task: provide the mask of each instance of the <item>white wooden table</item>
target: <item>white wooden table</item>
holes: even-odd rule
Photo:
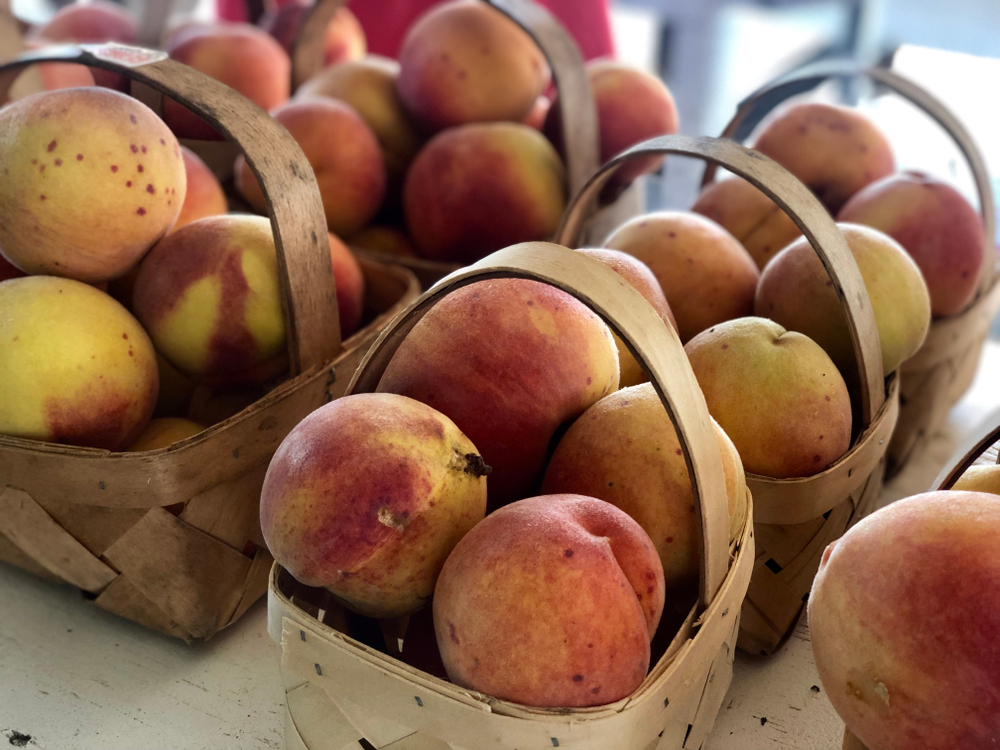
[[[282,747],[283,695],[278,676],[279,649],[266,636],[264,601],[260,602],[238,623],[206,644],[188,646],[116,617],[84,601],[75,590],[45,582],[0,563],[0,746],[69,750],[259,750]],[[738,655],[734,681],[705,750],[839,750],[843,727],[819,686],[804,623],[781,652],[768,659]],[[1000,342],[988,343],[976,381],[921,459],[886,488],[885,502],[928,489],[957,444],[1000,399],[995,385],[1000,369]]]

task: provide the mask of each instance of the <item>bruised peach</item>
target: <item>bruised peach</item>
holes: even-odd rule
[[[448,418],[420,402],[390,394],[360,394],[337,399],[310,414],[292,430],[279,447],[268,468],[261,494],[260,517],[264,538],[275,559],[303,584],[326,587],[356,612],[381,617],[399,616],[419,608],[430,598],[441,566],[460,538],[484,517],[486,494],[485,467],[474,446]]]
[[[579,707],[607,704],[629,696],[643,681],[649,668],[651,639],[662,613],[665,595],[662,568],[649,536],[626,513],[603,501],[577,495],[550,495],[522,500],[490,514],[459,542],[443,567],[434,592],[433,613],[438,646],[449,677],[459,686],[530,706]]]
[[[46,276],[33,276],[0,282],[0,433],[19,437],[121,451],[136,439],[150,418],[157,396],[157,369],[153,347],[144,330],[128,311],[106,294],[78,281]]]
[[[0,254],[27,273],[69,277],[88,282],[106,281],[126,273],[175,222],[185,196],[186,179],[178,142],[157,116],[140,101],[106,89],[89,88],[54,91],[28,96],[0,110]]]
[[[245,215],[229,215],[200,219],[169,235],[152,249],[141,265],[134,286],[133,310],[151,336],[158,351],[181,372],[214,385],[261,382],[280,373],[287,366],[284,319],[281,304],[276,253],[270,223],[267,218]]]
[[[181,150],[186,174],[187,191],[180,212],[172,232],[198,219],[210,216],[226,214],[228,210],[227,198],[219,181],[205,163],[191,150],[182,146]]]

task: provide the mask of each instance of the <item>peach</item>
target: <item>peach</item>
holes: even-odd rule
[[[159,376],[159,388],[157,401],[153,414],[153,418],[178,417],[186,414],[197,384],[170,364],[161,354],[157,352],[156,359]]]
[[[329,231],[341,236],[348,236],[364,226],[376,215],[386,191],[385,165],[377,139],[363,119],[349,105],[329,99],[310,98],[290,102],[272,111],[272,116],[288,131],[301,147],[314,171],[325,211]],[[262,213],[266,211],[263,194],[244,157],[240,154],[234,167],[236,187],[253,208]]]
[[[869,226],[890,236],[899,243],[919,267],[930,293],[932,316],[936,318],[957,314],[969,305],[977,292],[985,260],[985,233],[981,217],[963,196],[951,185],[923,173],[907,172],[890,176],[869,185],[851,198],[838,213],[837,220]]]
[[[747,250],[762,272],[773,256],[801,235],[801,231],[791,218],[762,192],[750,183],[738,177],[734,177],[711,183],[701,193],[690,211],[703,215],[717,223],[733,235]]]
[[[602,164],[633,145],[657,136],[679,133],[679,120],[676,105],[670,92],[661,80],[643,71],[610,59],[598,59],[586,63],[587,75],[597,110],[600,145],[600,160]],[[609,182],[606,190],[612,192],[620,191],[629,185],[640,175],[656,171],[663,164],[663,157],[654,156],[630,161],[618,169]],[[544,131],[562,153],[562,122],[557,97],[545,121]]]
[[[753,148],[775,160],[809,187],[832,214],[836,214],[850,197],[867,185],[895,172],[895,161],[888,139],[871,120],[857,110],[821,103],[803,103],[780,112],[767,122],[754,143]]]
[[[486,467],[472,443],[448,418],[422,403],[391,394],[359,394],[337,399],[305,417],[282,442],[269,465],[261,494],[260,517],[264,538],[276,561],[304,584],[325,587],[356,612],[379,617],[399,616],[419,608],[430,598],[443,563],[458,541],[485,515]]]
[[[0,282],[0,433],[18,437],[113,450],[123,450],[140,434],[151,416],[157,396],[157,370],[153,346],[144,330],[130,313],[106,294],[86,284],[69,279],[44,276],[33,276]]]
[[[363,28],[355,15],[346,7],[338,7],[327,27],[324,37],[323,61],[326,66],[350,60],[362,59],[368,49]],[[302,0],[296,0],[281,5],[274,10],[266,13],[259,19],[258,25],[273,36],[290,56],[292,55],[302,22],[312,3]]]
[[[260,383],[287,368],[285,331],[278,277],[277,259],[270,223],[266,218],[246,215],[229,215],[200,219],[167,236],[152,249],[141,265],[134,286],[133,310],[164,357],[182,373],[214,385]]]
[[[547,117],[553,102],[548,96],[542,93],[536,100],[528,114],[522,119],[522,123],[537,130],[542,131]]]
[[[585,248],[577,251],[605,264],[621,276],[646,299],[665,323],[677,330],[676,322],[658,281],[649,268],[637,258],[616,250]],[[619,356],[620,384],[622,388],[639,384],[648,380],[648,376],[622,341],[614,334]]]
[[[460,686],[530,706],[581,707],[605,704],[627,697],[641,684],[649,668],[650,642],[663,610],[665,594],[662,569],[651,540],[633,519],[607,502],[576,495],[552,495],[521,500],[490,515],[463,537],[444,565],[434,591],[433,616],[439,649],[450,679]]]
[[[398,57],[401,67],[396,86],[403,104],[425,132],[432,133],[451,127],[474,122],[503,121],[520,121],[527,116],[538,98],[548,88],[551,73],[544,55],[528,34],[502,12],[476,0],[452,0],[431,9],[415,22],[405,37]]]
[[[341,337],[344,341],[358,329],[363,314],[365,281],[360,265],[348,248],[337,236],[330,233],[329,238],[338,306]]]
[[[542,494],[574,493],[601,499],[626,512],[650,537],[662,563],[667,591],[690,588],[697,584],[701,544],[691,483],[684,456],[673,424],[651,383],[644,384],[620,390],[598,401],[576,420],[559,442],[546,470],[541,489]],[[727,476],[728,499],[732,539],[741,532],[746,512],[745,484],[737,481],[743,470],[736,450],[722,449],[729,440],[722,429],[714,424]]]
[[[451,128],[435,136],[417,156],[407,173],[403,193],[403,206],[408,230],[421,255],[429,259],[457,263],[471,263],[494,251],[519,242],[546,239],[556,230],[565,206],[566,184],[565,168],[554,149],[538,131],[518,123],[483,123]]]
[[[685,342],[702,331],[717,323],[748,315],[752,312],[754,294],[759,278],[759,272],[753,259],[742,245],[724,229],[703,216],[685,212],[661,211],[633,218],[614,231],[604,243],[606,247],[624,252],[637,258],[649,267],[660,284],[676,320],[680,339]]]
[[[1000,559],[996,554],[1000,541],[1000,500],[992,494],[954,491],[926,493],[900,500],[861,520],[840,539],[826,549],[808,601],[808,619],[816,667],[831,703],[852,733],[872,750],[983,750],[994,747],[1000,734],[1000,605]]]
[[[47,92],[26,97],[0,110],[0,207],[0,252],[14,265],[27,273],[65,276],[88,282],[103,282],[126,273],[175,222],[186,193],[185,172],[177,140],[156,115],[139,101],[104,88],[86,88]]]
[[[172,232],[198,219],[216,215],[222,215],[228,213],[228,203],[220,182],[206,164],[191,150],[182,146],[181,150],[186,176],[187,191],[180,212]]]
[[[379,383],[378,391],[397,393],[422,401],[446,414],[477,445],[485,461],[493,468],[489,484],[489,501],[491,509],[532,494],[541,478],[552,437],[559,428],[618,387],[618,358],[611,332],[599,317],[575,298],[546,284],[528,280],[498,279],[473,283],[448,294],[417,323],[392,358]]]
[[[1000,465],[994,464],[987,465],[974,465],[969,467],[958,479],[950,489],[954,490],[983,492],[1000,495]]]
[[[804,236],[776,255],[762,275],[755,299],[755,314],[772,319],[785,328],[807,335],[825,350],[848,382],[858,383],[857,363],[843,305],[822,263]],[[872,306],[881,345],[884,375],[888,375],[917,351],[923,342],[930,324],[930,300],[926,286],[916,265],[893,239],[875,230],[857,225],[839,224],[840,228],[856,261]]]
[[[395,84],[399,71],[399,64],[392,59],[370,55],[358,60],[345,62],[327,68],[303,84],[296,92],[296,99],[315,96],[327,97],[340,100],[354,108],[369,126],[379,141],[390,180],[400,181],[423,141],[396,93]]]
[[[352,235],[348,240],[348,246],[383,254],[397,256],[401,258],[415,258],[419,257],[408,236],[400,230],[389,226],[372,225]]]
[[[265,110],[269,111],[284,103],[290,96],[290,61],[288,55],[278,42],[263,30],[248,24],[227,23],[191,26],[169,38],[167,50],[171,58],[192,67],[232,88]],[[164,119],[178,137],[207,140],[222,140],[214,128],[182,105],[170,99],[164,99]]]
[[[179,441],[198,434],[206,429],[201,425],[185,418],[168,418],[151,419],[145,429],[133,443],[126,449],[130,452],[148,451],[167,447]]]
[[[821,347],[802,333],[789,332],[771,320],[748,317],[719,324],[693,338],[685,348],[711,414],[733,442],[748,472],[776,478],[804,477],[819,473],[840,458],[850,447],[852,428],[851,402],[844,379]]]

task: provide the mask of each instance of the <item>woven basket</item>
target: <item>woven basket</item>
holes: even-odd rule
[[[881,490],[885,451],[898,414],[898,388],[895,376],[883,381],[880,344],[872,310],[861,276],[844,239],[827,212],[803,184],[772,160],[728,140],[671,136],[649,140],[620,154],[602,167],[567,209],[558,237],[562,245],[578,246],[579,229],[595,196],[620,164],[635,158],[663,154],[692,155],[736,173],[764,192],[795,221],[821,258],[845,306],[858,361],[861,382],[861,429],[850,450],[826,470],[809,478],[777,479],[747,473],[747,483],[754,497],[757,556],[753,577],[743,606],[739,647],[756,654],[771,654],[789,637],[802,613],[825,546],[843,534],[851,522],[868,511]]]
[[[276,564],[269,589],[269,632],[282,645],[282,666],[287,694],[286,739],[287,749],[358,748],[360,738],[376,748],[423,750],[540,750],[554,747],[631,750],[699,748],[709,732],[730,682],[739,610],[752,568],[753,538],[749,517],[736,543],[729,545],[727,502],[719,450],[703,399],[678,339],[642,297],[605,266],[554,244],[536,242],[520,244],[496,253],[440,282],[385,330],[359,367],[351,390],[371,393],[400,342],[429,308],[451,290],[487,277],[529,278],[549,283],[571,293],[601,315],[647,368],[676,428],[691,468],[703,546],[699,600],[640,687],[629,698],[604,706],[586,709],[546,709],[523,706],[464,689],[402,663],[330,627],[339,618],[325,591],[301,586]]]
[[[574,40],[544,6],[532,0],[483,0],[517,23],[533,38],[548,60],[559,95],[555,105],[561,107],[569,197],[575,194],[599,165],[599,148],[597,116],[582,56]],[[323,68],[323,46],[325,29],[337,10],[346,0],[317,0],[302,23],[292,56],[292,91]],[[642,210],[642,190],[636,183],[594,217],[595,232],[602,232],[605,225],[615,226]],[[383,262],[400,263],[414,272],[425,288],[458,268],[458,264],[420,259],[410,259],[359,250],[358,253]]]
[[[863,68],[848,64],[821,63],[792,73],[762,88],[743,101],[721,137],[744,141],[764,115],[790,96],[809,91],[830,78],[863,76],[899,95],[930,115],[957,144],[969,166],[976,185],[985,232],[985,266],[978,295],[966,310],[954,316],[933,321],[921,350],[900,366],[900,414],[887,453],[886,478],[895,476],[912,456],[921,454],[935,429],[941,425],[949,411],[971,385],[990,326],[1000,307],[1000,267],[994,247],[995,209],[989,172],[980,150],[965,127],[941,101],[907,78],[883,68]],[[714,177],[714,169],[706,169],[703,185]]]
[[[277,247],[292,376],[236,415],[168,448],[136,453],[120,453],[0,436],[0,558],[30,571],[75,585],[104,609],[182,639],[206,638],[237,619],[264,592],[271,559],[261,538],[258,515],[259,494],[270,457],[293,426],[314,409],[344,393],[353,370],[380,329],[419,292],[415,277],[402,269],[366,264],[369,304],[379,317],[341,345],[332,270],[319,192],[307,161],[287,132],[242,97],[221,84],[158,53],[126,46],[48,49],[0,67],[0,99],[23,66],[38,61],[77,62],[118,71],[185,103],[242,146],[265,190]]]

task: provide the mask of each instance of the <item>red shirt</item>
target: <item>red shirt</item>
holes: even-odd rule
[[[366,34],[369,52],[396,58],[406,32],[418,16],[442,0],[350,0],[348,6],[361,22]],[[614,49],[610,28],[608,0],[536,0],[551,11],[575,39],[585,59],[614,55]],[[235,21],[245,21],[247,17],[244,0],[217,0],[217,8],[220,19]],[[277,0],[277,5],[283,5],[291,0]]]

